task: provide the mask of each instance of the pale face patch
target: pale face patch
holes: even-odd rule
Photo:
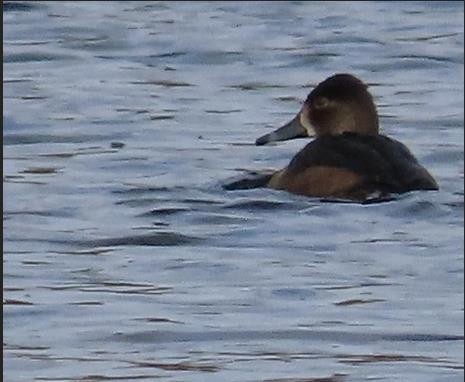
[[[300,123],[305,129],[306,130],[309,137],[315,136],[316,134],[314,126],[311,123],[309,117],[310,107],[306,104],[304,104],[299,114],[299,119]]]

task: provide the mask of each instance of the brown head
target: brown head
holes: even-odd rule
[[[348,74],[336,74],[320,83],[308,96],[300,111],[293,120],[275,131],[256,139],[256,145],[262,145],[270,142],[279,141],[302,137],[328,135],[337,135],[346,132],[352,132],[360,134],[377,135],[379,130],[378,125],[378,115],[372,97],[364,83],[352,75]]]

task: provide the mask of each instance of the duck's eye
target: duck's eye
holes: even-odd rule
[[[323,97],[317,97],[313,102],[313,106],[318,109],[324,108],[328,106],[329,105],[329,101],[327,98]]]

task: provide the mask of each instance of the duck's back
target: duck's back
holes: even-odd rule
[[[421,166],[405,145],[395,140],[382,135],[362,135],[354,133],[346,133],[336,136],[321,136],[311,142],[296,155],[286,169],[289,177],[295,176],[312,168],[323,168],[338,169],[358,176],[361,180],[358,186],[367,190],[378,191],[386,193],[400,193],[415,190],[434,190],[438,189],[437,183],[425,168]]]

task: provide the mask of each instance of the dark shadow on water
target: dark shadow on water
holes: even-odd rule
[[[432,342],[455,341],[464,341],[464,335],[431,334],[417,333],[362,333],[322,330],[254,330],[232,331],[203,331],[195,332],[173,331],[158,331],[144,331],[128,334],[117,334],[113,336],[114,339],[127,342],[154,343],[187,342],[204,342],[221,341],[230,342],[241,341],[274,340],[295,340],[300,341],[304,340],[313,341],[335,341],[339,343],[359,344],[383,341],[406,342]]]
[[[143,213],[137,216],[143,217],[156,216],[166,216],[176,214],[182,212],[188,212],[192,210],[190,208],[182,207],[167,207],[165,208],[159,208],[153,209],[147,212]]]
[[[297,209],[301,207],[300,205],[289,202],[290,203],[276,201],[272,201],[251,199],[246,199],[244,200],[238,201],[226,205],[222,208],[229,209],[241,210],[252,211],[275,211],[281,208],[284,209]]]
[[[108,238],[93,240],[85,242],[81,242],[82,245],[86,245],[94,247],[126,246],[176,246],[200,243],[202,239],[173,232],[159,232],[146,235],[123,236],[121,237]]]
[[[19,11],[23,12],[27,12],[31,11],[35,9],[44,8],[44,4],[33,4],[30,2],[5,1],[4,3],[3,1],[3,12]]]
[[[53,239],[40,239],[36,238],[30,239],[21,239],[21,242],[43,243],[47,243],[60,246],[77,246],[83,248],[96,248],[107,247],[130,246],[171,246],[194,245],[202,243],[204,239],[197,237],[189,236],[173,232],[154,232],[154,233],[143,235],[136,235],[106,238],[86,240],[72,239],[67,240]],[[12,242],[17,241],[16,239],[6,239],[5,242]],[[61,253],[64,251],[58,251]]]

